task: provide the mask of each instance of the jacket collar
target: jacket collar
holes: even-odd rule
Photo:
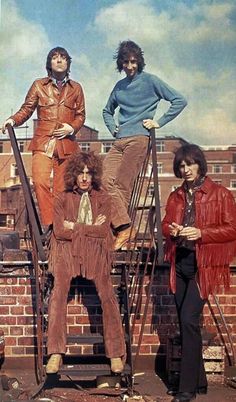
[[[206,176],[204,181],[199,190],[200,190],[205,193],[208,193],[210,190],[212,186],[213,182],[208,176]]]
[[[201,191],[205,193],[208,193],[211,187],[213,182],[212,181],[208,176],[205,176],[205,180],[204,181],[197,191]],[[184,181],[181,186],[176,190],[177,192],[177,193],[182,195],[185,191]]]
[[[50,77],[46,77],[44,80],[43,85],[48,85],[49,83],[53,83],[53,79]],[[66,82],[67,85],[67,83],[70,84],[73,88],[74,84],[74,80],[73,82],[69,77]]]

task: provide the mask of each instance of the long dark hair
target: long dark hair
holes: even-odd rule
[[[92,176],[92,185],[95,190],[99,190],[101,186],[102,168],[102,161],[100,157],[92,152],[77,152],[71,156],[68,160],[66,169],[64,177],[66,191],[72,191],[77,183],[77,178],[79,174],[83,172],[84,167],[87,166],[89,171]]]
[[[46,64],[46,68],[48,73],[48,76],[51,76],[52,74],[51,61],[53,56],[58,53],[59,54],[65,57],[67,61],[67,68],[66,75],[68,76],[70,71],[70,67],[72,59],[66,49],[65,49],[61,47],[56,47],[52,49],[51,49],[47,56]]]
[[[199,165],[199,175],[201,176],[205,176],[207,172],[207,164],[204,153],[203,152],[199,146],[195,144],[186,144],[182,146],[175,152],[175,155],[173,163],[173,169],[174,173],[177,178],[182,178],[180,170],[180,164],[184,161],[188,164],[193,164],[195,163]]]
[[[116,60],[117,68],[117,69],[120,73],[123,69],[123,64],[125,60],[131,56],[134,56],[137,60],[138,68],[138,72],[141,72],[144,68],[145,67],[145,63],[142,49],[134,42],[130,40],[128,40],[120,43],[115,54],[113,58]]]

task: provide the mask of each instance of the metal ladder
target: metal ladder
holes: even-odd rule
[[[130,243],[128,249],[115,253],[113,272],[120,277],[119,297],[127,350],[127,359],[123,375],[129,388],[133,388],[133,376],[136,363],[139,354],[151,291],[155,267],[163,262],[163,246],[161,228],[160,204],[158,187],[155,130],[151,130],[151,135],[146,158],[141,171],[135,183],[129,207],[129,214],[138,231],[142,230],[142,238]],[[37,343],[36,370],[39,383],[45,382],[44,362],[46,357],[45,338],[45,317],[44,302],[45,290],[48,286],[47,265],[47,257],[39,219],[15,136],[14,129],[8,125],[8,130],[23,190],[27,212],[32,245],[32,260],[36,293],[36,303],[34,313],[36,317],[36,333]],[[105,360],[101,362],[101,356],[98,363],[95,356],[79,356],[80,363],[84,360],[83,364],[66,364],[59,370],[59,375],[74,376],[78,377],[89,376],[111,375],[110,364]],[[88,344],[93,345],[103,343],[103,338],[99,333],[86,335],[68,336],[67,344]],[[132,338],[137,320],[141,318],[141,329],[137,348],[135,354],[134,361],[132,355]],[[149,287],[142,316],[140,312],[145,275],[150,276]],[[152,182],[154,190],[150,200],[147,193]],[[151,160],[152,167],[147,177],[147,170]]]
[[[36,296],[35,300],[34,313],[36,317],[36,333],[37,345],[36,370],[38,382],[43,382],[45,375],[44,368],[45,356],[45,305],[44,303],[45,289],[48,285],[47,264],[47,257],[39,219],[30,187],[26,174],[20,152],[18,147],[14,129],[8,125],[8,131],[23,190],[28,217],[28,221],[31,238],[32,248],[32,261],[34,276],[33,280],[35,287]],[[130,387],[132,380],[132,369],[129,318],[129,311],[127,303],[128,302],[126,282],[126,277],[121,271],[122,283],[119,296],[125,330],[125,336],[127,347],[127,362],[125,366],[124,373]],[[84,376],[107,375],[111,374],[110,366],[107,361],[99,364],[92,362],[90,356],[90,362],[70,367],[69,365],[64,365],[59,374]],[[103,343],[103,337],[99,334],[91,334],[89,335],[68,336],[67,343],[85,344],[89,344],[93,345]]]

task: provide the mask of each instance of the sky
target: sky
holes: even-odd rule
[[[20,107],[29,88],[35,79],[46,76],[45,64],[48,51],[57,46],[65,47],[72,57],[71,78],[81,83],[85,94],[87,115],[85,124],[99,131],[100,138],[112,138],[105,126],[102,117],[102,110],[115,84],[124,75],[117,72],[113,56],[120,42],[129,39],[135,41],[143,49],[146,64],[145,71],[155,74],[186,97],[189,104],[178,117],[158,131],[156,136],[171,135],[180,136],[191,142],[201,145],[223,145],[236,144],[236,76],[236,4],[235,0],[118,0],[0,0],[1,23],[0,28],[0,77],[1,83],[0,124]],[[168,107],[168,103],[162,100],[156,114],[157,120]]]

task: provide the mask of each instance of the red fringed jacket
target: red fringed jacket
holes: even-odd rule
[[[207,176],[204,182],[200,188],[195,192],[195,227],[200,228],[202,237],[196,241],[196,255],[198,270],[197,279],[200,289],[201,297],[206,298],[213,293],[222,285],[228,290],[230,283],[230,274],[229,265],[236,253],[236,205],[231,192],[224,187],[215,183]],[[168,225],[175,222],[181,225],[185,206],[185,194],[183,185],[170,194],[167,202],[166,213],[162,223],[163,234],[166,238],[165,260],[171,262],[170,283],[171,292],[175,293],[176,289],[176,279],[175,264],[176,244],[174,238],[171,237]]]

